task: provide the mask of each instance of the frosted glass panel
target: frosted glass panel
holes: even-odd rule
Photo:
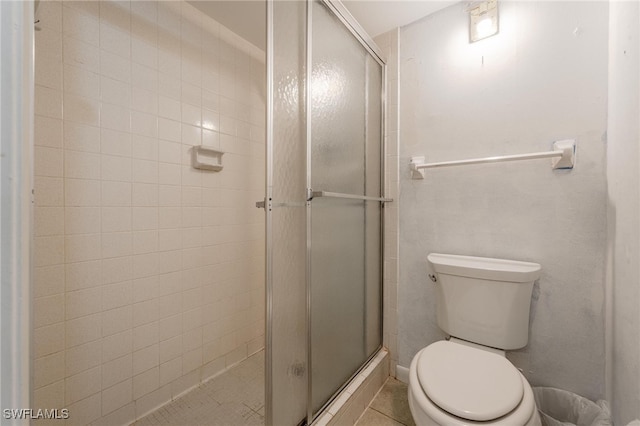
[[[364,294],[365,273],[364,264],[364,237],[363,214],[365,202],[340,199],[320,198],[313,201],[312,222],[312,257],[311,269],[312,305],[311,320],[312,328],[312,400],[315,413],[327,400],[360,366],[365,359],[364,334],[365,315]]]
[[[365,68],[367,52],[336,17],[320,3],[314,3],[313,16],[312,72],[311,87],[312,163],[311,172],[313,189],[345,193],[364,194],[365,128],[365,91],[366,87]]]
[[[266,423],[274,425],[296,425],[306,417],[307,401],[306,249],[306,154],[304,104],[304,48],[306,11],[305,2],[275,1],[273,5],[273,68],[272,80],[273,94],[271,101],[273,138],[268,141],[268,148],[272,153],[272,164],[268,165],[268,172],[272,180],[271,196],[273,200],[273,209],[267,209],[268,239],[268,249],[271,256],[267,260],[271,278],[268,282],[268,292],[271,309],[268,324],[267,356]]]
[[[381,344],[381,257],[381,207],[379,202],[324,198],[313,198],[311,213],[311,391],[312,410],[315,414],[346,382]],[[322,3],[313,2],[313,26],[311,92],[311,187],[315,190],[380,197],[381,192],[381,110],[382,68],[352,34]]]

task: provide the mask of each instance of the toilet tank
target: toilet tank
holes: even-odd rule
[[[528,339],[528,327],[531,295],[534,281],[540,277],[541,265],[533,263],[499,259],[432,253],[427,256],[437,278],[437,319],[439,327],[451,336],[483,345],[506,350],[512,350],[526,346]]]

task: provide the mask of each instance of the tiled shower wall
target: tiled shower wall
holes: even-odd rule
[[[35,169],[34,408],[69,408],[71,424],[126,424],[263,347],[264,319],[264,213],[253,206],[264,194],[264,53],[185,2],[46,1],[40,4],[36,34]],[[190,166],[190,148],[202,144],[224,151],[222,172],[197,171]]]

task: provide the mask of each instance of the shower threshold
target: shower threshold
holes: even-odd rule
[[[135,422],[134,426],[168,425],[173,426],[217,426],[264,425],[264,377],[264,349],[251,356],[230,369]]]

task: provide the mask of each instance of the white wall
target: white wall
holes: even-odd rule
[[[264,216],[253,204],[264,193],[264,53],[183,1],[41,2],[36,40],[35,165],[34,406],[38,408],[68,408],[74,425],[98,421],[109,425],[126,424],[264,346]],[[225,151],[221,173],[205,172],[190,167],[190,148],[201,143]]]
[[[407,367],[416,351],[445,336],[437,327],[434,285],[427,277],[426,257],[429,251],[495,257],[540,262],[544,271],[533,292],[529,346],[508,355],[534,385],[547,385],[562,388],[596,399],[604,396],[604,290],[606,222],[605,138],[607,111],[607,44],[608,4],[603,2],[501,2],[499,35],[474,44],[468,44],[467,18],[463,4],[454,5],[401,29],[400,167],[400,273],[398,303],[398,344],[400,365]],[[449,160],[550,150],[552,141],[568,138],[578,139],[577,167],[571,171],[552,171],[548,160],[427,170],[425,180],[410,180],[408,169],[409,156],[426,155],[429,161]]]
[[[640,161],[640,109],[639,105],[640,93],[640,43],[639,39],[640,15],[638,2],[615,2],[610,2],[609,19],[610,36],[609,45],[609,96],[607,158],[608,206],[608,232],[609,268],[608,281],[610,300],[610,321],[612,354],[610,374],[611,389],[610,394],[615,424],[625,424],[640,417],[640,218],[639,186],[640,176],[638,169]]]

